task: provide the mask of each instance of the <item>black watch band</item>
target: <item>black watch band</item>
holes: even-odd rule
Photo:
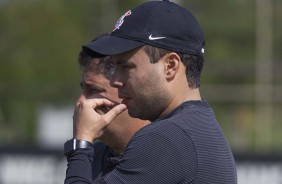
[[[84,140],[80,140],[76,139],[72,138],[74,139],[68,140],[69,141],[65,142],[64,147],[64,155],[67,156],[72,153],[76,150],[80,148],[85,148],[92,147],[93,145],[92,143]]]

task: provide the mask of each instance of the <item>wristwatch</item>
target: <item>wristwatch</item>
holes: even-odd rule
[[[76,150],[80,148],[88,148],[93,146],[94,145],[90,142],[83,140],[79,140],[74,138],[70,140],[69,139],[66,143],[65,141],[64,148],[64,155],[67,156],[74,152]]]

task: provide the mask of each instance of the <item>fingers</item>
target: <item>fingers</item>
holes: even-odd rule
[[[104,115],[105,122],[108,124],[117,116],[121,113],[127,109],[126,105],[122,104],[120,104],[118,105],[113,108],[108,112]]]
[[[103,130],[106,126],[112,122],[112,120],[122,112],[128,108],[123,104],[116,105],[117,103],[104,98],[93,98],[89,99],[83,94],[81,94],[77,101],[76,106],[73,117],[73,131],[74,137],[79,138],[84,140],[88,140],[92,141],[97,139],[103,134]]]
[[[110,107],[102,106],[95,109],[95,111],[101,115],[103,115],[107,113],[107,112],[111,110],[111,108]]]
[[[98,107],[102,107],[103,106],[108,107],[112,107],[114,104],[115,103],[110,101],[110,100],[103,98],[87,99],[84,94],[81,94],[76,104],[77,107],[82,106],[90,106],[94,109]]]

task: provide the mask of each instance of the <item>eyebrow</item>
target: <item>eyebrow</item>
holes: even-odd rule
[[[115,64],[118,65],[125,64],[129,61],[128,60],[120,59],[116,61]]]

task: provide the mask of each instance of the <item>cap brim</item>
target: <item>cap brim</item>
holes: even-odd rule
[[[89,43],[82,46],[83,51],[87,53],[89,56],[94,57],[98,57],[109,56],[118,54],[126,52],[132,50],[136,48],[144,45],[145,43],[133,40],[131,40],[115,36],[111,35],[107,36]]]

